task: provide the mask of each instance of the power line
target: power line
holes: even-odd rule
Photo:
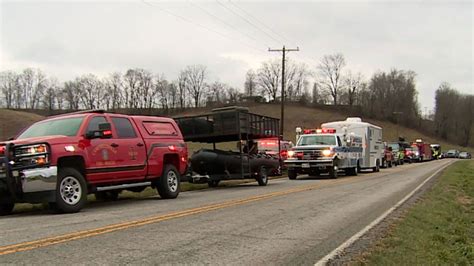
[[[241,11],[249,17],[260,24],[261,25],[268,29],[271,32],[281,38],[281,40],[285,41],[286,42],[291,42],[285,36],[278,32],[274,30],[269,26],[254,16],[252,14],[236,4],[230,0],[227,2],[229,3]]]
[[[228,7],[222,3],[218,0],[216,0],[217,3],[233,14],[237,16],[247,23],[248,24],[260,31],[262,32],[270,38],[278,43],[281,43],[280,40],[279,40],[275,38],[271,35],[266,32],[246,18]]]
[[[204,12],[211,17],[215,19],[228,27],[245,36],[250,39],[255,41],[258,42],[258,40],[252,36],[246,33],[241,31],[236,27],[222,19],[196,4],[188,0],[187,2],[197,8]],[[267,46],[269,45],[264,45]]]
[[[258,48],[241,41],[240,39],[233,38],[227,35],[208,27],[202,24],[198,23],[195,22],[185,17],[181,16],[161,7],[155,5],[145,0],[142,0],[142,4],[143,3],[147,5],[158,9],[163,12],[180,19],[188,23],[202,28],[219,35],[220,36],[230,40],[239,42],[244,45],[257,51],[263,54],[263,51]]]

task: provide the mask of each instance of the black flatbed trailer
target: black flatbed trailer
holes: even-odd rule
[[[244,107],[233,106],[222,108],[214,109],[209,113],[198,115],[176,117],[174,118],[180,128],[185,141],[189,142],[208,143],[213,143],[213,149],[219,156],[219,160],[214,161],[215,167],[211,174],[201,174],[188,176],[189,182],[208,182],[210,186],[216,186],[220,180],[255,178],[261,186],[268,181],[266,175],[263,183],[261,179],[263,174],[269,174],[261,171],[268,171],[271,169],[257,170],[257,168],[268,167],[277,160],[276,164],[280,166],[281,158],[271,158],[262,154],[252,154],[249,148],[246,149],[254,140],[268,138],[276,138],[281,139],[279,133],[279,119],[254,113],[250,113],[248,108]],[[232,141],[240,142],[239,151],[235,152],[228,152],[216,150],[216,143],[227,142]],[[239,162],[240,170],[236,171],[234,166],[230,171],[230,165],[234,165]],[[217,168],[222,170],[218,173],[214,172]],[[213,150],[204,150],[209,153]],[[227,166],[219,168],[222,164]]]

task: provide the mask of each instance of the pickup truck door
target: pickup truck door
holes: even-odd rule
[[[116,181],[135,179],[144,179],[147,173],[146,158],[146,149],[145,144],[134,123],[129,118],[120,116],[110,116],[114,133],[113,143],[111,145],[117,150],[117,158],[116,165],[113,170]]]

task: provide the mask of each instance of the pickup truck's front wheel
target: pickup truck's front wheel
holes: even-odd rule
[[[6,215],[10,214],[13,211],[14,205],[13,203],[4,203],[0,204],[0,216]]]
[[[268,174],[266,168],[263,166],[261,166],[259,172],[258,177],[256,179],[257,181],[259,186],[266,186],[268,182]]]
[[[178,195],[180,191],[180,175],[175,166],[169,164],[165,166],[162,177],[158,180],[157,187],[158,192],[161,198],[166,199],[176,198]]]
[[[71,168],[64,168],[59,170],[57,187],[56,192],[56,202],[52,205],[58,212],[63,213],[72,213],[80,211],[83,208],[87,201],[87,188],[85,180],[81,173],[75,169]]]

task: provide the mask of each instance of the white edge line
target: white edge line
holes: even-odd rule
[[[350,246],[364,235],[371,229],[381,222],[384,219],[404,203],[410,198],[422,187],[435,176],[440,172],[455,161],[451,161],[451,162],[447,164],[438,170],[430,176],[395,205],[389,209],[381,215],[360,231],[347,240],[331,252],[314,264],[316,266],[320,266],[327,265],[330,260],[334,259],[337,255],[341,254],[344,250]]]

